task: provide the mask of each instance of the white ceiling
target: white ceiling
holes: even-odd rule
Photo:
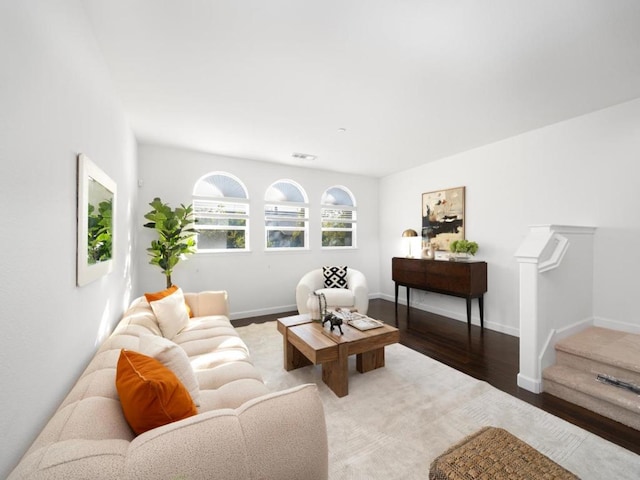
[[[237,157],[377,176],[382,176],[622,102],[640,97],[640,0],[108,0],[85,0],[86,9],[137,138],[142,142],[169,145]],[[314,162],[292,159],[294,151],[318,156]]]

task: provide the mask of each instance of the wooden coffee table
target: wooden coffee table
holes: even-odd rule
[[[277,324],[278,330],[283,336],[284,368],[288,371],[305,366],[322,364],[322,379],[339,398],[348,395],[348,356],[356,354],[356,368],[361,374],[385,365],[384,346],[399,342],[399,329],[388,325],[365,331],[361,331],[346,324],[342,325],[343,335],[336,329],[331,333],[328,326],[324,328],[320,322],[311,322],[308,314],[279,318]]]

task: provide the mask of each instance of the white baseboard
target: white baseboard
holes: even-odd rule
[[[467,323],[466,314],[466,308],[462,308],[462,312],[449,310],[422,304],[415,304],[412,302],[411,307],[420,310]],[[519,337],[519,328],[512,327],[489,321],[485,317],[484,322],[484,327],[491,330],[517,337]],[[392,302],[395,302],[395,296],[380,293],[379,298]],[[480,326],[480,322],[479,318],[472,315],[471,322],[474,325]],[[398,303],[406,306],[406,296],[403,300],[399,294]]]
[[[378,298],[392,302],[395,302],[395,299],[394,295],[390,295],[381,293],[379,295],[378,293]],[[399,303],[405,305],[407,303],[399,299]]]
[[[541,375],[544,369],[556,363],[555,344],[560,341],[568,337],[578,333],[593,325],[594,321],[593,317],[589,317],[574,323],[558,329],[552,329],[549,334],[545,343],[541,350],[538,360],[540,373]]]
[[[238,312],[232,312],[229,316],[230,320],[235,320],[254,317],[266,315],[276,314],[286,312],[297,311],[297,307],[294,303],[293,305],[288,305],[261,309],[244,311]]]
[[[517,385],[520,387],[537,394],[542,391],[542,382],[539,380],[532,379],[526,376],[519,373],[517,376]]]
[[[488,322],[485,318],[484,324],[485,328],[512,336],[519,337],[519,328],[507,326],[493,322]]]
[[[286,312],[297,311],[297,305],[288,305],[236,312],[230,313],[230,319],[235,320],[259,316],[275,314]],[[462,307],[461,311],[455,311],[428,306],[421,304],[411,304],[413,308],[443,316],[466,323],[466,309]],[[512,327],[489,321],[485,317],[484,327],[490,330],[518,337],[519,333],[518,328]],[[395,296],[382,293],[369,294],[369,299],[382,299],[391,302],[395,302]],[[472,316],[472,324],[480,326],[479,317]],[[399,297],[398,303],[402,305],[406,305],[406,301]]]
[[[231,320],[235,320],[254,317],[266,315],[278,314],[279,313],[297,311],[297,307],[296,303],[291,305],[288,305],[272,307],[261,309],[251,310],[236,312],[231,312],[229,317]],[[378,294],[369,294],[369,299],[381,298],[381,294],[377,293]],[[390,300],[393,301],[393,298]]]
[[[640,334],[640,324],[635,324],[609,319],[598,317],[594,317],[594,326],[627,332],[628,333]]]

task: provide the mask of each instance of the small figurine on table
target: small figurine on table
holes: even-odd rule
[[[330,331],[333,332],[335,326],[336,327],[337,327],[340,332],[341,336],[343,333],[341,326],[343,324],[343,320],[332,313],[329,313],[324,316],[324,318],[322,323],[324,327],[325,322],[330,322],[330,327],[331,325]]]

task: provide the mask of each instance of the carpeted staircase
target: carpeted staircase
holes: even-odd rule
[[[640,392],[635,387],[640,388],[640,335],[596,327],[591,327],[556,344],[556,364],[543,371],[543,383],[544,391],[629,426],[640,431]],[[623,382],[623,387],[610,384],[616,382]]]

